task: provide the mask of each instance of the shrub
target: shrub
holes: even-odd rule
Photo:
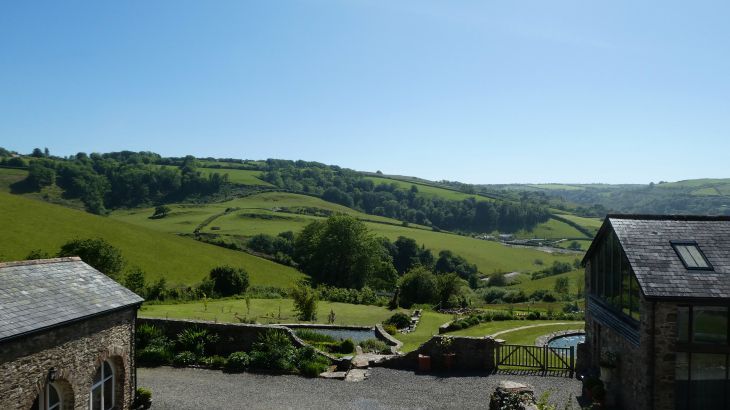
[[[531,313],[530,311],[526,317],[527,320],[540,320],[541,318],[540,312],[532,311]]]
[[[136,389],[135,397],[131,408],[138,409],[143,409],[145,410],[150,408],[152,404],[152,394],[151,390],[141,387]]]
[[[239,351],[230,354],[225,364],[225,369],[230,372],[241,372],[245,370],[249,366],[250,362],[250,358],[248,354],[244,352]]]
[[[355,346],[354,342],[350,339],[344,339],[340,344],[340,353],[347,354],[354,352],[355,348]]]
[[[306,341],[311,342],[335,342],[336,340],[332,336],[317,332],[313,330],[304,328],[302,329],[295,330],[295,334],[300,338]]]
[[[143,349],[152,345],[166,345],[170,342],[165,336],[162,330],[150,324],[144,323],[137,327],[135,336],[137,349]]]
[[[203,364],[210,367],[214,369],[218,369],[223,368],[226,364],[226,358],[223,357],[218,355],[203,358],[202,363]]]
[[[393,315],[386,320],[384,324],[388,325],[392,325],[399,329],[408,328],[411,324],[411,319],[409,315],[399,312]]]
[[[255,343],[250,353],[251,365],[254,369],[269,370],[279,372],[288,372],[293,370],[296,351],[289,337],[284,331],[278,330],[269,330],[259,336],[258,342]]]
[[[437,285],[436,276],[425,267],[417,266],[403,276],[400,280],[400,293],[399,297],[401,306],[410,307],[417,303],[437,303],[439,298]]]
[[[499,287],[506,286],[507,284],[507,280],[504,273],[502,272],[496,272],[490,276],[488,282],[489,286],[495,286]]]
[[[221,266],[212,269],[209,274],[210,279],[214,281],[213,291],[222,296],[230,296],[243,293],[245,292],[249,285],[249,275],[243,268],[236,268],[229,266]]]
[[[291,291],[291,295],[293,299],[294,308],[298,315],[299,320],[308,321],[313,321],[316,319],[317,301],[317,294],[312,288],[305,284],[301,283]]]
[[[513,314],[509,312],[497,312],[492,316],[492,320],[497,321],[513,320],[514,318]]]
[[[157,345],[153,345],[137,351],[137,364],[141,366],[153,367],[168,364],[172,355],[168,347]]]
[[[200,357],[204,356],[206,352],[211,346],[219,340],[218,335],[209,333],[207,329],[194,328],[187,328],[180,332],[177,337],[177,345],[180,351],[189,351]]]
[[[392,335],[395,335],[397,332],[398,331],[396,326],[389,324],[385,324],[384,326],[383,324],[383,328],[388,334]]]
[[[177,367],[183,367],[192,365],[196,363],[197,359],[194,353],[189,351],[184,351],[174,356],[173,361],[173,365]]]
[[[305,346],[305,347],[298,349],[296,355],[296,366],[300,373],[301,374],[307,377],[316,377],[323,372],[326,371],[330,364],[330,360],[316,352],[314,348],[310,346]]]
[[[365,352],[382,353],[389,354],[391,351],[389,345],[382,341],[378,339],[368,339],[359,343],[359,344]]]

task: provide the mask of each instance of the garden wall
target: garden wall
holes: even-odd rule
[[[433,337],[416,350],[404,355],[384,361],[379,366],[400,369],[418,369],[418,359],[419,355],[431,356],[431,362],[433,370],[439,370],[442,366],[440,339],[449,338],[452,342],[449,351],[455,354],[452,370],[473,370],[492,371],[495,367],[494,359],[496,346],[502,345],[503,341],[489,337],[451,337],[438,335]]]
[[[144,324],[152,325],[164,332],[167,337],[174,340],[183,329],[194,327],[203,328],[219,336],[219,340],[214,346],[214,354],[225,356],[237,351],[249,351],[260,335],[273,329],[284,331],[291,339],[294,345],[298,347],[307,346],[306,342],[297,337],[291,329],[278,325],[264,325],[229,323],[222,323],[206,321],[179,319],[151,318],[137,318],[137,326]],[[318,350],[320,354],[328,358],[340,368],[349,367],[349,361],[338,358],[322,351]]]

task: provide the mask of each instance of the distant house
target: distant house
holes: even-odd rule
[[[586,314],[586,365],[598,368],[602,351],[618,353],[618,365],[610,387],[617,397],[621,409],[730,409],[730,383],[728,379],[729,342],[730,270],[730,217],[627,215],[608,215],[585,256],[587,301]]]
[[[130,409],[135,387],[134,340],[136,312],[142,302],[141,298],[77,258],[73,257],[19,262],[0,263],[0,409]]]

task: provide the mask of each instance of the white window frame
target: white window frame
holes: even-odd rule
[[[59,389],[55,383],[49,382],[43,390],[39,393],[38,402],[38,410],[59,410],[63,409],[63,398],[61,394],[61,389]],[[55,403],[51,408],[49,403],[50,397],[50,390],[52,388],[54,389],[59,399],[57,403]]]
[[[93,384],[90,391],[89,396],[89,409],[93,410],[93,394],[95,389],[100,389],[101,405],[101,410],[108,410],[113,408],[115,404],[115,381],[114,366],[107,361],[105,361],[100,364],[101,380]],[[106,381],[111,379],[112,381],[111,385],[112,387],[112,392],[111,397],[113,402],[110,404],[105,403],[105,396],[104,385]],[[105,374],[105,364],[108,364],[112,374]]]

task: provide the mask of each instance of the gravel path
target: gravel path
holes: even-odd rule
[[[509,380],[530,384],[535,388],[537,397],[546,390],[551,390],[551,401],[563,409],[568,401],[572,401],[572,408],[580,409],[576,397],[580,395],[581,386],[579,381],[565,377],[511,375],[501,374],[442,377],[431,375],[417,375],[412,372],[379,368],[372,368],[370,378],[357,384],[337,380],[309,379],[297,376],[275,376],[246,373],[238,374],[227,374],[220,371],[159,367],[161,368],[138,368],[138,385],[150,388],[153,393],[153,410],[177,409],[315,409],[331,408],[344,409],[458,409],[487,408],[489,396],[500,380]]]

